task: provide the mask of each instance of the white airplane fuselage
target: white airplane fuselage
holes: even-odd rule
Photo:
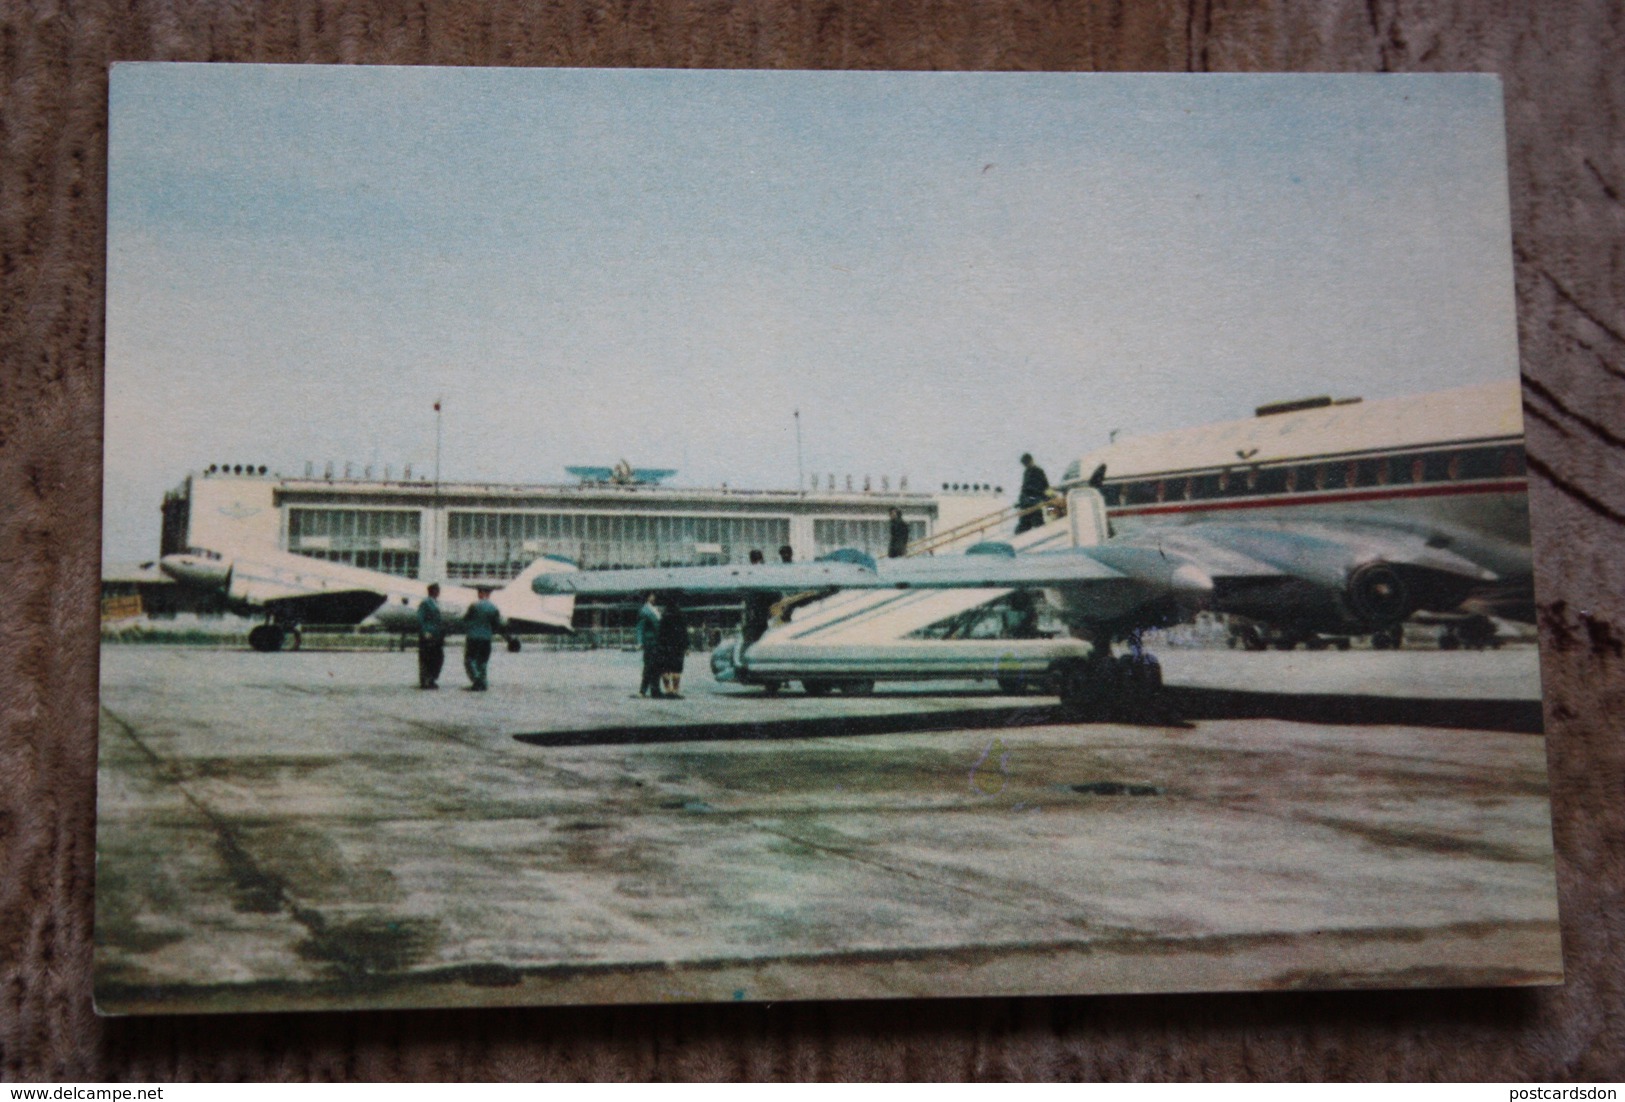
[[[198,548],[162,557],[160,569],[184,585],[223,593],[230,608],[250,613],[268,612],[275,620],[289,623],[373,624],[394,632],[408,633],[417,631],[417,610],[429,593],[426,582],[278,550],[224,551]],[[491,596],[506,622],[518,628],[569,631],[573,611],[573,598],[535,596],[528,582],[545,569],[573,569],[565,564],[540,560],[518,578]],[[443,583],[437,602],[448,627],[456,631],[466,611],[479,598],[475,589]]]
[[[1132,439],[1088,453],[1069,468],[1062,488],[1081,485],[1104,465],[1105,477],[1098,480],[1113,536],[1139,540],[1220,534],[1232,547],[1258,543],[1278,532],[1272,554],[1297,544],[1308,559],[1334,543],[1347,550],[1346,574],[1366,562],[1384,561],[1397,542],[1413,541],[1481,569],[1480,577],[1414,570],[1415,607],[1441,611],[1477,601],[1484,611],[1518,620],[1533,617],[1532,563],[1520,391],[1516,379],[1501,383],[1397,399],[1332,405]],[[1214,594],[1212,607],[1261,619],[1294,620],[1342,631],[1366,628],[1335,595],[1338,579],[1327,576],[1327,591],[1317,596],[1298,586]]]

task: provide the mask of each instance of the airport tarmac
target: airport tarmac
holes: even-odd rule
[[[1164,649],[1171,709],[1138,723],[1066,723],[1051,698],[999,696],[989,684],[909,685],[861,697],[780,695],[716,684],[694,654],[682,701],[636,699],[639,656],[621,652],[498,651],[488,694],[463,693],[454,646],[440,692],[418,692],[412,653],[307,651],[272,655],[202,648],[103,646],[96,934],[98,1007],[113,1013],[417,1006],[1560,983],[1562,977],[1536,651],[1270,652]]]

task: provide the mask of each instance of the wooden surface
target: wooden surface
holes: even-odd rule
[[[1612,2],[1236,2],[791,2],[427,0],[409,5],[363,0],[130,0],[121,3],[0,0],[0,635],[0,1076],[10,1080],[249,1079],[1171,1078],[1596,1080],[1625,1078],[1625,519],[1625,9]],[[1540,582],[1558,873],[1569,980],[1563,989],[1298,995],[1013,999],[900,1003],[314,1015],[101,1021],[90,1010],[107,63],[116,59],[486,65],[982,69],[1496,71],[1505,78],[1518,294]]]

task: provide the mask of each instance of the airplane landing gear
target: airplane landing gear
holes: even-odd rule
[[[281,626],[273,623],[257,625],[249,632],[248,643],[253,650],[264,653],[273,653],[281,650],[285,641],[285,633]]]
[[[1141,653],[1070,663],[1057,671],[1062,708],[1078,718],[1098,718],[1110,715],[1136,715],[1152,705],[1164,686],[1160,662],[1153,656]]]
[[[1371,645],[1374,650],[1397,650],[1403,647],[1403,626],[1397,624],[1373,633],[1371,637]]]
[[[248,636],[248,643],[253,650],[263,653],[274,653],[283,649],[285,645],[291,642],[290,650],[299,650],[302,644],[302,635],[297,625],[292,625],[287,628],[277,622],[268,622],[251,629]]]

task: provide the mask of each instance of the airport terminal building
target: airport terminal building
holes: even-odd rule
[[[590,569],[741,563],[757,548],[773,561],[780,546],[790,546],[798,562],[851,546],[882,558],[887,551],[889,509],[899,508],[915,541],[936,531],[943,511],[937,495],[888,489],[808,491],[670,487],[654,482],[583,479],[575,483],[528,485],[334,477],[284,477],[261,467],[234,467],[195,472],[164,497],[161,555],[196,547],[268,547],[423,580],[503,584],[543,554],[564,557]],[[986,494],[957,493],[947,512],[994,508],[991,486]]]

